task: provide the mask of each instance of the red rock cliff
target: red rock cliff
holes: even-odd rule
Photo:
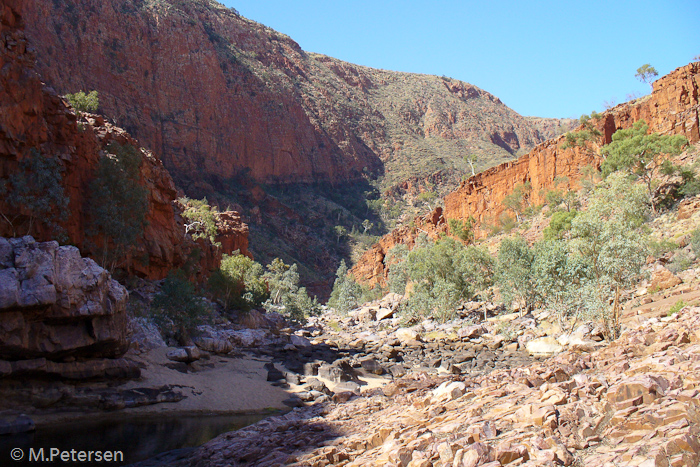
[[[542,202],[542,194],[553,187],[555,177],[568,177],[571,184],[576,185],[581,176],[581,169],[588,164],[598,165],[600,161],[593,155],[577,148],[563,150],[564,135],[537,146],[527,154],[512,162],[507,162],[470,177],[455,191],[445,196],[444,219],[466,219],[473,215],[478,225],[497,218],[506,209],[502,203],[505,196],[511,193],[516,185],[526,182],[531,182],[531,201],[536,204]],[[655,81],[651,95],[626,104],[622,104],[604,113],[598,124],[603,134],[600,145],[609,143],[614,132],[622,128],[627,128],[640,119],[646,120],[650,127],[650,131],[665,134],[680,134],[686,136],[690,142],[700,141],[699,125],[700,63],[690,63]],[[418,232],[402,227],[386,236],[363,255],[350,272],[361,282],[371,284],[384,283],[387,272],[382,263],[387,250],[398,243],[412,244]]]
[[[243,174],[261,182],[347,181],[369,173],[398,174],[396,182],[402,182],[400,169],[417,157],[440,158],[449,152],[461,164],[463,150],[484,151],[494,157],[491,163],[500,162],[543,141],[549,130],[533,124],[502,104],[496,97],[472,85],[447,78],[371,69],[303,51],[291,38],[242,17],[233,10],[208,0],[146,2],[141,0],[25,0],[23,13],[38,52],[38,69],[46,81],[62,93],[96,89],[100,94],[102,111],[160,156],[179,184],[188,194],[212,192],[212,185]],[[424,169],[421,164],[411,163],[411,173],[453,166],[446,160]]]
[[[146,215],[147,225],[132,257],[143,259],[132,263],[133,272],[148,278],[162,278],[170,269],[183,265],[195,245],[191,238],[186,238],[180,211],[174,204],[176,192],[172,179],[159,159],[140,147],[139,143],[122,129],[105,122],[102,117],[85,115],[80,123],[75,114],[53,90],[44,86],[38,74],[34,71],[35,53],[24,34],[22,19],[18,12],[23,2],[16,0],[7,0],[2,5],[0,12],[1,30],[0,73],[0,181],[18,169],[18,164],[33,148],[43,154],[58,158],[64,167],[63,179],[64,191],[69,199],[68,215],[62,226],[71,242],[87,254],[91,252],[85,233],[86,229],[85,205],[90,181],[94,175],[100,155],[111,141],[133,145],[144,154],[141,170],[141,183],[147,188],[149,209]],[[247,227],[235,213],[228,213],[223,244],[232,250],[237,249],[247,253]],[[205,271],[216,267],[222,252],[203,242],[200,246],[204,251],[202,262]],[[17,235],[30,233],[40,240],[51,240],[52,231],[39,221],[30,232],[25,224],[21,225]],[[7,222],[0,221],[0,235],[11,235],[13,230]],[[7,214],[11,208],[0,199],[0,211]],[[21,212],[28,217],[31,212]]]

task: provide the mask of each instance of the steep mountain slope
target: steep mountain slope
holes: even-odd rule
[[[20,171],[20,164],[35,152],[58,162],[62,173],[63,192],[68,200],[65,216],[60,222],[67,240],[87,254],[98,255],[94,239],[87,234],[89,222],[86,206],[90,201],[90,183],[94,178],[101,155],[107,154],[110,143],[134,146],[142,156],[139,172],[139,181],[147,193],[146,225],[132,254],[131,272],[140,276],[155,279],[163,278],[172,268],[182,266],[196,245],[186,234],[180,208],[174,204],[176,192],[172,179],[160,160],[148,151],[141,148],[138,142],[122,129],[105,122],[101,116],[83,114],[79,118],[53,90],[44,86],[34,67],[36,55],[31,42],[25,37],[23,20],[19,14],[21,1],[7,0],[0,11],[0,119],[0,186],[5,187],[9,178]],[[54,240],[56,235],[43,219],[33,212],[25,198],[19,209],[4,196],[0,198],[0,236],[34,235],[38,240]],[[220,220],[222,236],[218,239],[226,248],[246,250],[248,228],[235,213],[229,213]],[[221,252],[200,241],[202,266],[207,270],[217,267]],[[42,174],[32,173],[33,178],[40,178]],[[53,206],[54,212],[60,211],[60,206]]]
[[[421,223],[422,230],[431,233],[446,230],[446,219],[467,220],[471,215],[477,222],[477,230],[487,222],[492,222],[507,209],[503,203],[504,198],[513,192],[514,187],[527,182],[531,184],[530,200],[532,204],[542,203],[545,191],[552,188],[555,178],[567,177],[570,189],[578,189],[584,165],[599,165],[600,160],[594,153],[578,148],[561,149],[566,137],[561,136],[539,145],[527,154],[514,161],[507,162],[478,174],[461,183],[459,188],[445,197],[445,208],[437,216],[427,217]],[[651,132],[683,135],[692,143],[700,141],[700,63],[696,62],[679,68],[656,81],[651,95],[625,104],[621,104],[603,114],[597,125],[602,134],[598,145],[608,144],[615,130],[631,127],[636,121],[643,119],[648,122]],[[362,283],[383,283],[387,273],[382,262],[389,249],[399,243],[412,245],[419,232],[416,228],[403,227],[387,235],[365,253],[352,270],[355,277]]]
[[[202,182],[224,181],[246,173],[258,182],[339,182],[386,172],[388,187],[404,177],[457,166],[465,172],[463,157],[468,151],[482,154],[481,168],[509,159],[552,135],[503,105],[496,97],[469,84],[446,78],[369,69],[304,51],[292,39],[238,15],[235,11],[210,0],[74,0],[58,1],[27,0],[23,13],[38,53],[38,69],[46,81],[61,93],[94,88],[101,94],[102,111],[160,155],[178,184],[190,193],[211,189]]]

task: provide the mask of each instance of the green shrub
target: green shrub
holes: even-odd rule
[[[545,240],[561,239],[567,231],[571,230],[571,223],[578,213],[575,209],[571,211],[565,211],[555,212],[551,217],[549,226],[544,229],[543,235]]]
[[[293,321],[300,322],[304,322],[307,317],[316,315],[320,313],[320,306],[316,299],[311,299],[307,293],[305,287],[299,287],[299,275],[297,271],[297,264],[289,265],[285,264],[281,259],[275,258],[271,263],[267,265],[267,269],[262,278],[267,282],[270,293],[270,297],[264,304],[266,309],[272,311],[279,311]]]
[[[694,229],[690,234],[690,238],[689,242],[693,251],[694,252],[696,256],[700,257],[700,228],[696,229]]]
[[[532,270],[534,259],[534,253],[524,238],[519,236],[512,238],[506,238],[501,242],[496,265],[496,273],[495,277],[505,304],[509,306],[513,301],[518,300],[522,301],[527,311],[532,310],[539,301]]]
[[[66,94],[64,97],[74,109],[83,112],[95,112],[99,107],[98,92],[94,90],[87,93],[80,91],[74,94]]]
[[[686,305],[686,303],[682,300],[678,300],[675,304],[671,306],[668,312],[668,316],[671,316],[681,311]]]
[[[431,242],[423,234],[418,238],[415,248],[409,252],[403,244],[391,249],[385,258],[385,263],[389,268],[389,286],[392,291],[403,294],[408,283],[412,283],[412,290],[404,307],[404,312],[420,316],[429,316],[443,321],[455,317],[457,307],[462,301],[472,299],[475,294],[488,288],[493,283],[493,260],[490,255],[484,248],[472,246],[466,247],[461,243],[452,238],[443,238],[435,242]]]
[[[693,262],[693,260],[688,252],[682,250],[675,253],[672,260],[667,266],[670,271],[675,274],[686,270],[690,268]]]
[[[473,228],[475,223],[475,219],[471,215],[468,219],[463,221],[458,219],[449,219],[448,222],[450,233],[465,242],[473,242],[474,238],[474,233]]]
[[[213,244],[219,246],[216,242],[217,231],[216,216],[218,209],[216,206],[212,207],[208,204],[207,198],[199,200],[183,197],[178,200],[184,207],[182,214],[186,221],[186,231],[191,234],[194,239],[204,238],[209,240]]]
[[[180,345],[186,345],[190,343],[192,333],[198,325],[204,324],[210,320],[210,311],[203,299],[196,295],[194,286],[187,280],[183,271],[175,270],[168,275],[163,282],[160,290],[151,304],[154,319],[165,338],[175,338]]]
[[[112,272],[128,254],[143,233],[146,223],[145,217],[148,209],[148,190],[140,184],[140,166],[142,162],[142,153],[131,145],[121,145],[112,142],[107,148],[108,153],[101,156],[94,179],[90,182],[87,210],[89,217],[87,232],[102,249],[101,265]]]
[[[246,311],[259,306],[269,297],[267,285],[263,279],[263,267],[248,257],[236,253],[232,255],[223,255],[220,267],[211,275],[208,283],[210,290],[215,298],[221,301],[227,309],[237,309]]]
[[[651,255],[655,257],[659,257],[664,255],[669,252],[676,250],[679,246],[674,242],[667,239],[663,239],[656,241],[650,238],[648,245],[649,250]]]
[[[336,277],[328,304],[331,307],[345,314],[359,305],[362,298],[362,289],[360,285],[355,282],[353,277],[348,274],[348,269],[344,260],[342,260],[336,273]]]
[[[30,234],[35,220],[38,219],[58,235],[62,235],[63,231],[58,222],[66,218],[69,199],[64,193],[62,182],[64,168],[57,158],[44,156],[38,150],[31,148],[29,156],[24,158],[20,161],[18,170],[10,174],[7,179],[0,179],[0,194],[8,209],[0,213],[1,218],[10,225],[14,236],[21,235],[17,230],[24,219],[28,219],[27,226],[25,234]]]

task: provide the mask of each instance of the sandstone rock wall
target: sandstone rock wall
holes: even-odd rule
[[[502,201],[519,184],[530,182],[532,187],[530,199],[533,204],[542,203],[545,191],[552,188],[555,177],[568,177],[570,188],[577,188],[582,176],[581,169],[588,165],[598,166],[600,161],[596,155],[578,148],[562,150],[564,135],[538,145],[527,154],[512,162],[507,162],[477,174],[462,183],[459,188],[445,197],[444,218],[465,220],[472,216],[477,220],[477,225],[494,222],[506,209]],[[638,120],[645,119],[654,133],[685,135],[692,144],[700,140],[699,126],[700,98],[700,63],[691,63],[672,72],[656,81],[652,95],[616,107],[604,113],[598,124],[602,134],[600,145],[609,143],[613,133],[619,129],[631,127]],[[350,272],[362,283],[372,284],[385,282],[387,271],[381,263],[389,248],[398,243],[412,244],[419,232],[402,227],[386,236],[366,252]]]
[[[536,146],[531,152],[516,161],[502,164],[468,179],[458,189],[445,198],[445,217],[450,218],[465,219],[472,215],[481,223],[489,217],[495,220],[505,209],[502,203],[504,197],[511,193],[516,185],[527,181],[532,184],[531,200],[535,204],[542,202],[544,190],[551,189],[555,177],[567,176],[573,185],[582,178],[581,169],[588,164],[600,164],[595,156],[577,148],[563,150],[564,135]],[[691,143],[700,140],[698,125],[700,78],[700,63],[692,63],[678,69],[656,81],[652,95],[626,104],[622,104],[604,113],[599,125],[603,135],[600,145],[609,144],[613,133],[619,129],[631,127],[637,120],[646,119],[651,131],[666,134],[678,134],[686,136]]]
[[[159,159],[143,148],[124,130],[104,121],[102,117],[95,115],[77,116],[52,89],[44,86],[34,69],[36,54],[23,32],[24,25],[18,11],[24,2],[7,0],[0,11],[2,26],[1,32],[0,67],[3,71],[0,75],[0,181],[17,170],[19,162],[34,149],[46,156],[58,159],[64,167],[63,177],[64,191],[69,200],[67,218],[62,224],[68,239],[86,253],[91,253],[91,244],[86,237],[87,223],[85,208],[90,182],[94,176],[100,154],[104,154],[109,143],[130,144],[142,152],[141,182],[148,190],[148,207],[145,231],[132,254],[131,271],[141,276],[153,279],[163,278],[170,269],[183,265],[189,254],[197,245],[186,236],[179,208],[172,203],[176,197],[176,189],[171,177]],[[228,252],[238,249],[247,254],[247,227],[234,212],[225,215],[221,223],[220,240]],[[16,235],[31,233],[41,240],[49,240],[56,234],[38,218],[30,232],[27,220],[33,213],[22,211]],[[217,266],[222,252],[201,241],[203,269],[210,270]],[[13,235],[13,229],[6,220],[0,220],[0,235]],[[0,212],[11,217],[18,214],[0,199]]]
[[[0,238],[0,360],[0,376],[22,373],[65,373],[68,377],[99,376],[110,369],[123,366],[123,362],[99,362],[85,363],[85,359],[116,359],[128,350],[126,304],[129,293],[102,268],[89,258],[82,258],[78,249],[73,246],[60,246],[55,241],[39,243],[29,236],[20,238]],[[63,365],[74,362],[76,358],[82,361],[77,365]]]
[[[191,195],[211,191],[213,185],[244,174],[260,182],[352,181],[368,173],[382,173],[386,164],[405,165],[405,159],[422,152],[442,153],[470,146],[472,138],[501,161],[544,140],[557,125],[535,125],[505,106],[496,97],[472,85],[447,78],[370,69],[304,51],[291,38],[242,17],[233,10],[208,0],[144,2],[140,0],[69,0],[58,2],[27,0],[22,12],[38,53],[38,69],[46,81],[62,93],[96,89],[100,92],[101,110],[134,135],[162,159],[181,187]]]

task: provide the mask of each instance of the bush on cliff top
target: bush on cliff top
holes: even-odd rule
[[[80,91],[74,94],[66,94],[64,97],[75,110],[83,112],[95,112],[99,107],[98,92],[94,90],[87,93]]]

